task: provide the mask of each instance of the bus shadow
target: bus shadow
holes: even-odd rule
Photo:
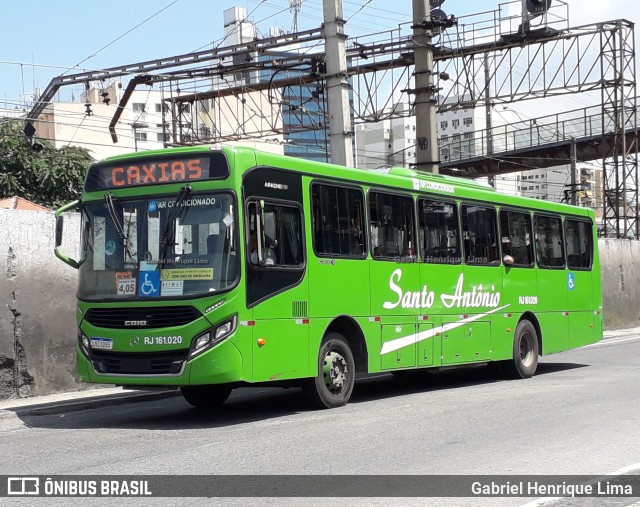
[[[589,367],[592,365],[577,363],[539,363],[536,373],[536,376],[542,375],[575,369]]]
[[[451,390],[494,383],[510,381],[486,366],[470,366],[437,371],[433,370],[413,371],[401,376],[382,375],[369,378],[360,382],[355,390],[350,403],[366,402],[389,397],[394,397],[423,392]],[[580,368],[588,367],[591,365],[576,363],[540,363],[535,376],[545,375]]]
[[[244,388],[236,390],[225,404],[215,409],[205,411],[192,408],[181,396],[171,395],[150,401],[133,401],[117,405],[97,405],[93,408],[71,412],[60,411],[51,413],[31,410],[16,410],[16,416],[28,427],[56,429],[131,429],[164,430],[211,429],[228,427],[247,423],[290,418],[302,413],[314,413],[298,388]],[[350,403],[355,404],[424,392],[458,389],[502,381],[486,367],[469,367],[436,372],[420,371],[396,378],[390,374],[379,374],[357,380]],[[545,375],[590,366],[585,364],[569,363],[540,363],[537,375]],[[319,413],[331,415],[331,411]]]
[[[61,413],[44,413],[40,411],[16,410],[17,417],[28,427],[56,429],[139,429],[155,430],[211,429],[279,418],[284,418],[310,410],[301,395],[301,389],[263,388],[239,389],[240,393],[234,393],[222,406],[209,410],[195,409],[179,395],[169,395],[165,398],[151,401],[133,401],[120,405],[106,405],[73,412]]]

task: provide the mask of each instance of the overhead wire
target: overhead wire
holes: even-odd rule
[[[166,10],[180,0],[174,0],[164,7],[142,21],[116,38],[93,53],[69,69],[72,70],[78,67],[86,61],[96,56],[105,49],[109,47],[150,20]],[[67,73],[65,72],[63,75]]]

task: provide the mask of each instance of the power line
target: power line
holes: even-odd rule
[[[179,1],[180,0],[173,0],[172,2],[150,16],[127,31],[98,50],[75,65],[69,70],[72,70],[78,67],[83,63],[88,60],[96,56],[105,49],[109,47],[121,39],[141,26],[167,9]],[[63,75],[67,73],[67,70]]]

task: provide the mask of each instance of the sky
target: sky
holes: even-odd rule
[[[0,108],[12,109],[31,99],[34,88],[45,89],[53,77],[66,73],[74,73],[161,58],[209,48],[222,38],[223,10],[236,5],[244,6],[261,33],[266,33],[270,26],[279,26],[290,32],[293,18],[288,0],[113,0],[103,3],[74,0],[32,0],[28,5],[14,0],[3,0],[2,29],[0,33]],[[346,30],[349,37],[389,30],[411,20],[411,0],[343,0],[344,17],[348,20]],[[575,26],[607,20],[625,18],[635,22],[640,21],[640,5],[634,0],[564,0],[569,6],[570,25]],[[458,17],[507,7],[496,0],[446,0],[441,9]],[[318,27],[322,21],[321,0],[303,0],[298,20],[298,30]],[[65,88],[62,93],[71,94],[71,88]]]

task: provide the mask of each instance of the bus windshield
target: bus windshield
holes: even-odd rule
[[[83,232],[78,297],[86,300],[169,298],[189,297],[227,290],[236,284],[239,269],[234,196],[230,193],[192,193],[187,185],[178,196],[152,198],[116,199],[110,194],[106,195],[104,201],[86,204],[83,210]]]

